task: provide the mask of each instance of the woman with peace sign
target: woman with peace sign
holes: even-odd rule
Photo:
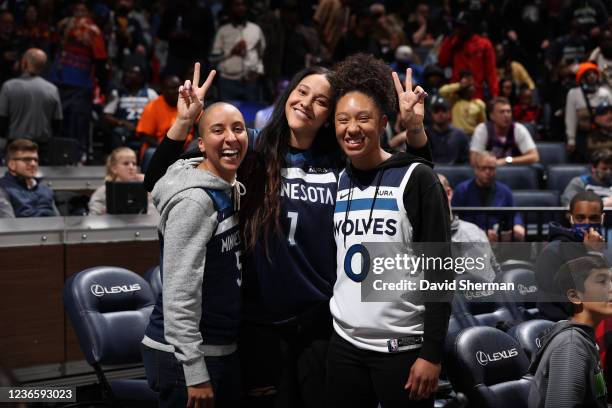
[[[288,406],[325,407],[324,385],[327,342],[332,332],[329,305],[336,274],[336,256],[333,219],[339,171],[344,167],[343,157],[335,140],[332,114],[335,104],[330,80],[334,73],[322,67],[309,67],[297,74],[277,101],[269,123],[261,132],[250,132],[249,142],[250,152],[238,172],[238,179],[245,184],[247,192],[242,202],[240,215],[245,255],[243,262],[243,328],[239,345],[245,390],[250,406],[272,406],[271,398],[281,400]],[[169,165],[178,158],[191,125],[202,110],[202,103],[215,75],[213,70],[203,85],[199,87],[200,67],[196,63],[193,81],[188,81],[181,87],[177,121],[157,150],[147,170],[145,183],[150,190]],[[431,157],[423,127],[423,101],[425,94],[421,88],[413,90],[408,80],[408,87],[399,94],[402,104],[401,114],[409,131],[408,146],[417,156]]]
[[[330,407],[375,408],[379,403],[383,407],[433,407],[433,394],[437,387],[443,345],[451,310],[449,301],[427,302],[415,288],[406,288],[393,297],[393,290],[387,290],[386,297],[362,298],[381,289],[381,282],[396,282],[383,273],[376,276],[378,287],[366,278],[371,268],[353,261],[354,255],[360,254],[362,260],[369,257],[363,243],[376,243],[380,249],[409,248],[412,243],[450,242],[450,222],[448,205],[444,190],[428,163],[405,153],[390,154],[381,148],[380,139],[390,115],[399,108],[402,121],[414,124],[422,123],[423,107],[419,100],[425,94],[421,89],[411,92],[410,74],[407,78],[405,91],[397,76],[384,62],[364,54],[356,54],[335,66],[332,84],[336,97],[335,121],[336,139],[350,162],[339,176],[334,218],[337,258],[337,278],[330,303],[334,332],[329,346],[327,376]],[[424,278],[431,281],[453,280],[453,270],[432,271],[426,270]],[[421,132],[420,127],[407,126],[408,132]],[[394,85],[398,99],[393,92]]]

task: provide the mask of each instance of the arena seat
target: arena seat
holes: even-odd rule
[[[512,193],[514,201],[514,205],[518,207],[554,207],[559,206],[559,192],[555,190],[514,190]]]
[[[160,269],[159,265],[151,268],[145,273],[144,277],[150,285],[154,295],[155,299],[162,293],[162,283]]]
[[[567,161],[567,156],[565,144],[560,142],[540,142],[535,144],[538,151],[540,159],[539,163],[545,166],[557,164],[565,164]]]
[[[528,320],[533,318],[538,315],[538,309],[537,311],[536,306],[538,291],[534,271],[526,268],[516,268],[506,271],[501,277],[501,281],[514,284],[515,290],[508,293],[507,301],[515,304],[523,314],[524,318]]]
[[[82,271],[72,276],[66,283],[64,289],[64,304],[69,318],[74,328],[82,351],[88,363],[94,368],[104,395],[114,406],[119,401],[140,401],[155,402],[157,398],[144,379],[121,379],[108,381],[102,368],[115,365],[142,364],[140,345],[154,305],[155,299],[151,288],[147,281],[135,273],[123,268],[108,266],[99,266]]]
[[[514,408],[527,406],[527,400],[532,379],[527,373],[529,361],[521,347],[515,339],[500,330],[490,327],[473,327],[461,331],[458,335],[447,338],[446,344],[445,363],[448,377],[456,392],[461,392],[467,395],[471,407],[488,408]]]
[[[507,259],[500,264],[502,271],[506,272],[507,271],[518,268],[525,268],[533,270],[534,266],[532,262],[521,259]]]
[[[434,172],[442,174],[447,178],[453,189],[460,183],[473,177],[474,173],[473,169],[468,165],[436,165],[434,168]]]
[[[555,190],[562,194],[571,179],[577,176],[590,173],[590,166],[586,165],[553,165],[548,167],[547,176],[547,188],[550,190]]]
[[[453,302],[453,313],[457,321],[456,323],[461,324],[462,328],[473,325],[482,325],[494,327],[501,322],[522,321],[522,312],[511,303],[506,302],[500,295],[499,291],[475,290],[458,290],[455,294]],[[471,274],[464,274],[457,277],[457,280],[467,280],[477,283],[481,283],[485,281]]]
[[[540,346],[539,340],[538,339],[539,335],[555,323],[551,321],[542,319],[535,319],[533,320],[525,321],[511,328],[507,333],[516,340],[517,340],[527,357],[531,360],[532,356],[536,353]]]
[[[497,168],[496,177],[497,180],[507,185],[512,189],[539,189],[538,170],[528,165],[518,165],[516,166],[503,166]]]

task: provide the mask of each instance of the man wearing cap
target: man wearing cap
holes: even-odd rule
[[[423,67],[415,62],[415,56],[412,48],[407,45],[400,45],[395,51],[395,61],[391,65],[392,70],[398,73],[401,82],[405,83],[405,75],[407,68],[412,68],[412,77],[413,85],[423,85]]]
[[[451,66],[453,71],[451,82],[459,82],[460,71],[467,70],[473,74],[476,90],[476,97],[484,100],[484,83],[487,83],[490,96],[497,96],[498,92],[498,81],[496,69],[496,60],[494,48],[489,40],[473,32],[474,21],[469,12],[463,11],[458,14],[455,22],[454,33],[445,38],[441,45],[439,53],[439,63],[442,67]]]
[[[468,137],[462,130],[458,129],[450,124],[450,108],[448,102],[438,95],[432,99],[431,108],[431,117],[432,121],[431,125],[426,126],[426,131],[432,151],[432,155],[434,163],[439,164],[450,165],[467,163],[469,156],[469,141]]]
[[[567,145],[567,149],[570,153],[575,152],[574,159],[580,162],[586,162],[588,159],[587,146],[587,136],[593,127],[595,115],[595,110],[602,102],[612,103],[612,93],[605,87],[600,84],[600,72],[598,66],[590,62],[580,64],[576,76],[576,80],[577,86],[569,90],[566,100],[565,114],[565,118]]]

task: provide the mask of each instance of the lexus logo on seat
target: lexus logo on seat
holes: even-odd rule
[[[91,293],[97,297],[101,297],[107,294],[111,294],[126,293],[133,292],[141,290],[140,284],[124,285],[106,287],[99,284],[94,284],[90,287]]]
[[[516,348],[505,350],[488,354],[482,351],[476,351],[476,358],[479,364],[486,366],[490,362],[495,362],[500,360],[514,357],[518,355],[518,352]]]
[[[476,354],[477,361],[483,366],[486,366],[488,362],[488,360],[487,356],[484,352],[480,351],[479,350]]]

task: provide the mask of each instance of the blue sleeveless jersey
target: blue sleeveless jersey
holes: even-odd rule
[[[237,339],[241,318],[241,305],[240,288],[242,280],[241,271],[240,250],[241,246],[238,216],[233,207],[231,197],[225,193],[215,189],[204,189],[212,200],[217,214],[218,225],[212,238],[206,246],[206,252],[204,272],[202,287],[202,313],[200,323],[200,331],[203,337],[203,344],[212,345],[221,345],[234,343]],[[151,316],[149,325],[146,330],[146,336],[159,343],[166,344],[164,332],[163,299],[160,293]],[[160,240],[161,252],[163,257],[163,238],[160,233]],[[163,270],[159,270],[161,274],[163,280]]]
[[[287,166],[281,170],[281,200],[280,233],[271,233],[268,239],[268,252],[265,251],[264,237],[262,237],[246,260],[244,311],[247,320],[259,323],[278,323],[290,320],[302,314],[321,302],[327,302],[332,294],[336,265],[335,259],[336,253],[333,230],[333,219],[337,185],[337,164],[332,158],[317,154],[312,149],[297,153],[288,153],[285,161]]]

